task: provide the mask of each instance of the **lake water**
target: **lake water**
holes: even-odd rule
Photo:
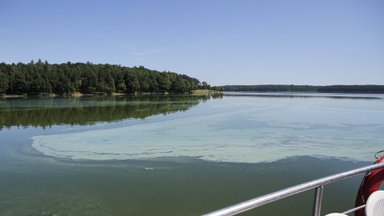
[[[208,96],[154,96],[98,97],[42,99],[9,99],[0,101],[0,215],[197,215],[286,187],[327,175],[368,164],[374,161],[373,154],[384,147],[384,95],[304,94],[273,94],[225,93],[224,95]],[[352,206],[361,177],[357,177],[326,187],[323,212],[342,211]],[[251,211],[248,215],[307,215],[311,213],[313,192],[309,192]]]

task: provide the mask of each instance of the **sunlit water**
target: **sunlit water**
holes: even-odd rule
[[[298,183],[371,163],[375,152],[384,148],[384,100],[382,95],[266,94],[229,94],[218,98],[177,96],[63,99],[24,99],[0,101],[0,169],[0,215],[197,215]],[[253,211],[254,215],[310,215],[313,193],[308,193]],[[324,212],[351,207],[360,178],[356,178],[330,187],[325,194]]]
[[[34,136],[32,147],[36,150],[48,156],[76,159],[101,160],[150,159],[168,157],[192,157],[210,161],[251,163],[273,161],[295,156],[337,157],[364,161],[371,160],[372,153],[382,148],[384,137],[384,105],[383,100],[319,98],[277,98],[243,97],[227,97],[223,100],[211,101],[206,104],[200,104],[187,114],[181,113],[175,114],[174,118],[160,117],[152,117],[138,124],[110,129],[103,129],[81,132],[54,135]]]

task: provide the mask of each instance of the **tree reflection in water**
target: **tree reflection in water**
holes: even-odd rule
[[[22,126],[45,127],[58,124],[81,125],[87,125],[94,124],[98,122],[110,122],[121,121],[129,118],[138,119],[143,119],[153,115],[174,113],[187,110],[203,101],[206,101],[212,98],[221,98],[221,95],[201,95],[197,96],[193,95],[171,95],[147,95],[145,96],[103,97],[60,98],[28,99],[14,99],[0,100],[0,129],[7,128],[14,126]]]

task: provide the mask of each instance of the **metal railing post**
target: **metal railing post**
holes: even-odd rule
[[[324,185],[321,185],[315,189],[314,199],[313,208],[313,216],[320,216],[321,214],[322,201]]]

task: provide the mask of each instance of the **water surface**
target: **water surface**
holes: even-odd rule
[[[0,185],[0,215],[197,215],[295,184],[371,163],[373,153],[383,148],[384,101],[382,95],[334,95],[316,94],[312,95],[272,94],[227,94],[222,97],[157,96],[42,99],[17,99],[0,101]],[[325,194],[324,212],[341,211],[352,206],[360,177],[326,187]],[[253,211],[248,215],[310,215],[313,193],[309,192]]]
[[[384,140],[384,124],[384,105],[381,99],[348,97],[338,98],[336,96],[319,98],[314,96],[309,98],[297,97],[280,98],[242,97],[231,96],[222,100],[212,101],[208,104],[198,105],[187,113],[178,113],[169,118],[154,116],[141,123],[122,127],[52,135],[34,136],[32,147],[36,150],[48,156],[76,159],[101,160],[151,159],[169,157],[191,157],[210,161],[252,163],[274,161],[295,156],[308,156],[345,158],[364,161],[371,160],[370,156],[382,146],[379,140]]]

